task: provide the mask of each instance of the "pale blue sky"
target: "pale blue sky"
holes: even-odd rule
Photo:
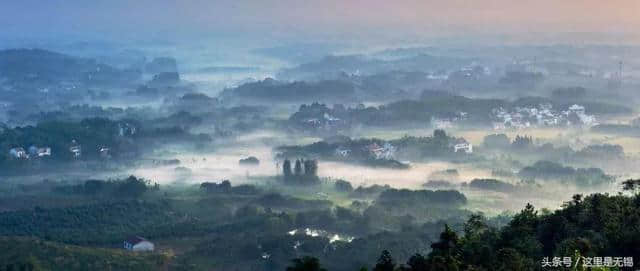
[[[131,36],[165,34],[169,36],[214,34],[219,33],[265,36],[273,35],[292,36],[317,35],[321,37],[341,38],[360,35],[372,37],[401,35],[414,36],[443,35],[476,33],[485,34],[540,32],[635,32],[640,26],[640,0],[614,0],[606,1],[584,0],[542,0],[530,1],[508,0],[445,0],[441,1],[429,0],[324,0],[320,1],[302,0],[141,0],[0,0],[0,24],[5,32],[14,34],[55,35],[62,33],[82,35]]]

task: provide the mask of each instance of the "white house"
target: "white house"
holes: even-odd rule
[[[81,146],[78,144],[77,144],[76,140],[72,140],[72,143],[70,148],[69,149],[70,152],[74,154],[73,155],[75,158],[79,158],[80,157],[82,153]]]
[[[432,117],[431,121],[432,125],[433,128],[438,129],[450,129],[454,127],[454,126],[451,120],[445,119],[440,119]]]
[[[336,156],[343,157],[347,157],[351,154],[351,150],[346,148],[340,147],[335,150],[335,152]]]
[[[341,121],[341,119],[339,118],[334,117],[327,113],[324,113],[323,118],[330,124],[334,124]]]
[[[106,147],[107,146],[102,146],[101,148],[100,146],[99,152],[101,157],[106,159],[107,158],[111,158],[110,148]]]
[[[32,156],[36,157],[40,157],[51,156],[51,148],[49,147],[40,147],[33,146],[29,147],[29,154]]]
[[[580,105],[575,104],[570,107],[569,107],[567,111],[563,112],[566,116],[568,120],[570,116],[575,116],[577,117],[579,122],[578,124],[588,125],[589,126],[596,125],[598,124],[594,115],[587,115],[585,111],[585,107]],[[571,123],[570,120],[569,123]]]
[[[45,147],[41,148],[38,148],[38,149],[37,153],[38,157],[51,156],[51,148],[49,147]]]
[[[459,139],[461,140],[457,140],[453,147],[454,148],[454,152],[459,152],[459,151],[467,153],[471,153],[473,152],[473,148],[472,144],[466,141],[467,140]]]
[[[131,237],[124,241],[124,249],[134,251],[153,251],[154,249],[154,244],[151,242],[143,238],[138,236],[133,236],[135,237]]]
[[[585,107],[580,105],[575,104],[571,106],[567,109],[571,112],[573,112],[579,115],[584,115],[585,113]]]
[[[394,155],[396,148],[389,143],[387,141],[382,147],[377,144],[378,143],[373,143],[367,146],[366,148],[371,156],[376,159],[394,159]]]
[[[21,147],[16,147],[18,148],[13,148],[9,150],[9,152],[10,156],[16,159],[28,159],[29,157],[26,151]]]
[[[135,126],[128,123],[118,123],[119,130],[118,132],[119,136],[125,136],[134,135],[136,132],[136,128]]]
[[[315,118],[310,118],[312,119],[307,119],[304,121],[306,125],[308,125],[314,127],[319,127],[321,125],[321,121],[319,119]]]
[[[493,125],[493,129],[496,130],[505,130],[506,128],[506,127],[505,123],[501,122],[494,122],[492,123]]]
[[[383,149],[382,158],[387,159],[394,159],[394,157],[396,150],[395,146],[391,145],[391,144],[387,142],[383,145]]]

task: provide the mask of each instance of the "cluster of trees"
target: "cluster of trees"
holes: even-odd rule
[[[374,201],[372,205],[368,206],[364,211],[367,216],[378,218],[371,221],[374,227],[399,230],[408,225],[430,222],[445,221],[467,216],[469,212],[462,208],[467,202],[467,198],[460,192],[453,190],[419,190],[397,189],[390,188],[382,191]]]
[[[542,73],[537,72],[515,71],[509,71],[498,81],[502,84],[514,85],[515,86],[533,87],[543,81],[545,77]]]
[[[330,108],[322,104],[310,105],[301,106],[300,110],[292,115],[290,119],[294,124],[311,118],[322,119],[325,113],[338,117],[348,124],[361,124],[373,126],[397,126],[414,124],[418,122],[422,124],[431,122],[432,118],[455,118],[459,116],[460,112],[467,112],[467,120],[471,121],[475,124],[485,124],[489,125],[491,121],[489,117],[492,109],[500,107],[507,107],[510,102],[503,100],[479,99],[475,99],[459,96],[450,95],[446,94],[433,96],[429,95],[423,99],[417,100],[402,100],[383,105],[376,107],[365,107],[364,105],[351,108],[345,108],[341,106]]]
[[[128,236],[139,235],[151,238],[159,236],[166,236],[188,234],[198,232],[198,227],[189,220],[185,220],[181,214],[160,203],[130,201],[106,202],[61,208],[48,209],[37,207],[32,210],[23,210],[0,213],[0,236],[31,236],[46,240],[82,245],[105,245],[109,246],[119,244]]]
[[[295,210],[318,209],[329,208],[333,204],[327,200],[305,200],[290,196],[280,194],[276,193],[269,193],[264,195],[263,195],[251,202],[253,204],[261,206],[265,208],[270,208],[276,210]]]
[[[513,101],[502,99],[487,99],[471,98],[448,94],[444,92],[428,91],[426,95],[419,99],[403,99],[375,107],[371,106],[367,107],[363,105],[348,108],[341,104],[336,104],[332,107],[318,103],[300,106],[299,110],[290,116],[289,123],[294,127],[309,128],[305,122],[311,119],[324,120],[326,114],[340,119],[339,125],[332,124],[341,128],[346,128],[357,125],[382,126],[397,126],[430,123],[435,118],[456,120],[464,124],[479,126],[492,126],[493,111],[498,108],[503,108],[509,111],[513,110],[517,107],[537,107],[541,104],[550,104],[555,108],[567,108],[579,101],[559,101],[542,97],[526,97]],[[623,114],[631,112],[630,108],[605,103],[580,101],[581,105],[588,109],[588,114]],[[461,117],[460,112],[466,112],[465,116]]]
[[[532,136],[523,136],[517,135],[511,144],[512,147],[516,149],[528,149],[535,146],[534,145],[534,144]]]
[[[587,97],[587,91],[588,90],[583,87],[568,87],[564,88],[558,88],[553,90],[551,94],[551,97],[555,99],[566,100],[570,100],[583,99]]]
[[[409,159],[416,160],[434,158],[444,158],[452,156],[457,154],[453,150],[452,145],[457,138],[447,135],[445,131],[440,129],[435,129],[432,136],[421,137],[407,136],[389,142],[398,148],[398,156]]]
[[[335,190],[341,192],[351,192],[353,191],[353,187],[350,182],[340,179],[339,179],[335,181],[334,186]]]
[[[598,168],[575,168],[568,166],[564,166],[558,163],[543,160],[537,162],[533,165],[522,168],[518,173],[520,177],[528,180],[543,179],[543,180],[554,179],[564,182],[571,182],[575,184],[593,186],[611,183],[615,180],[613,176],[608,175]]]
[[[0,166],[11,167],[16,167],[26,164],[11,158],[9,153],[10,149],[22,146],[25,150],[31,146],[51,148],[51,156],[46,158],[52,161],[66,162],[79,159],[84,160],[102,159],[106,157],[130,159],[138,157],[143,152],[143,146],[152,146],[154,142],[166,142],[166,140],[181,140],[199,143],[208,142],[212,140],[208,134],[190,134],[188,128],[200,119],[182,111],[167,118],[158,119],[151,125],[143,126],[141,122],[132,119],[114,120],[103,118],[87,118],[80,121],[43,121],[34,126],[29,126],[10,128],[4,128],[0,130]],[[78,157],[69,150],[73,146],[79,146],[82,154]],[[108,149],[107,153],[100,151],[104,148]]]
[[[604,124],[599,124],[592,127],[591,131],[602,133],[611,134],[616,134],[634,136],[640,133],[640,125],[636,124],[613,124],[608,123]]]
[[[539,159],[546,159],[573,162],[596,161],[603,159],[614,160],[620,160],[625,158],[623,146],[611,144],[599,144],[589,145],[581,149],[575,150],[568,146],[555,146],[551,143],[537,144],[532,136],[522,135],[517,135],[512,141],[506,134],[492,134],[484,137],[483,146],[489,149],[495,149],[505,151],[513,151],[522,154],[526,154],[529,158],[533,157]]]
[[[316,209],[299,212],[279,212],[268,208],[251,212],[242,211],[237,214],[242,220],[227,226],[215,228],[207,235],[203,237],[200,244],[185,257],[189,259],[214,259],[218,267],[223,269],[256,270],[284,270],[292,258],[302,255],[319,255],[323,261],[330,262],[329,270],[354,270],[362,264],[374,260],[379,252],[379,246],[401,251],[421,251],[428,248],[428,240],[436,237],[442,227],[441,223],[412,227],[407,223],[403,232],[373,230],[371,222],[381,217],[360,213],[347,208],[336,207],[329,209]],[[308,236],[303,231],[292,234],[287,234],[292,229],[306,229],[306,228],[323,230],[332,233],[338,233],[342,236],[350,236],[359,237],[351,241],[331,241],[329,236]]]
[[[354,100],[355,96],[355,86],[348,82],[337,80],[329,80],[314,82],[304,82],[300,81],[294,82],[283,82],[268,78],[262,81],[247,83],[231,89],[226,89],[221,93],[220,98],[227,100],[236,100],[273,101],[277,101],[281,102],[286,101],[292,102],[299,101],[305,102],[318,101],[337,101]]]
[[[516,135],[513,141],[505,134],[492,134],[484,137],[483,141],[483,145],[488,148],[503,149],[512,148],[518,150],[527,150],[535,146],[533,139],[533,137],[524,135],[525,136]]]
[[[260,193],[261,191],[260,189],[252,185],[242,185],[232,186],[230,180],[224,180],[220,183],[208,182],[204,182],[200,184],[200,189],[209,193],[225,193],[236,194],[255,195]]]
[[[133,83],[141,77],[141,72],[136,70],[119,69],[112,66],[99,63],[93,59],[81,58],[50,51],[39,49],[11,49],[0,51],[0,71],[7,80],[18,83],[28,83],[48,87],[57,83],[66,82],[82,83],[93,86],[106,84],[107,85]]]
[[[136,113],[136,111],[142,111],[141,109],[127,108],[125,109],[117,107],[105,107],[83,104],[84,105],[73,104],[75,105],[63,106],[62,105],[60,110],[43,112],[41,111],[36,114],[29,115],[27,120],[36,122],[57,121],[80,121],[87,118],[99,118],[122,119],[126,119],[131,115]]]
[[[372,198],[377,197],[380,193],[392,188],[387,184],[383,185],[379,185],[375,184],[374,185],[368,186],[359,186],[350,193],[349,196],[353,198]]]
[[[74,140],[82,149],[82,159],[95,159],[101,157],[99,151],[101,147],[108,147],[112,155],[116,156],[122,154],[133,155],[137,155],[138,151],[138,146],[134,144],[135,134],[131,133],[126,133],[120,134],[120,128],[126,126],[135,128],[132,129],[139,129],[138,122],[131,120],[116,121],[103,118],[88,118],[78,122],[66,122],[56,121],[42,122],[35,126],[17,127],[0,131],[0,162],[10,160],[8,153],[10,148],[19,147],[27,148],[31,146],[43,147],[47,146],[51,148],[51,159],[63,161],[76,159],[69,149]]]
[[[53,189],[57,192],[64,193],[72,193],[90,196],[99,196],[97,195],[120,198],[139,198],[146,192],[149,190],[159,190],[159,184],[157,183],[151,184],[151,181],[142,178],[138,178],[132,175],[127,178],[119,180],[86,180],[83,184],[67,186],[59,186]]]
[[[439,158],[455,158],[462,154],[462,152],[456,154],[453,150],[452,144],[458,139],[454,137],[447,135],[445,131],[440,129],[436,129],[431,136],[418,137],[412,136],[405,136],[401,138],[392,140],[384,140],[373,138],[363,138],[359,139],[341,138],[334,140],[320,141],[308,145],[296,146],[283,146],[276,148],[281,152],[280,157],[287,157],[295,156],[308,157],[316,157],[329,160],[335,160],[361,164],[374,167],[382,167],[398,169],[406,169],[410,167],[408,164],[400,162],[397,159],[417,160]],[[376,157],[368,147],[376,145],[382,149],[383,155]],[[349,151],[346,155],[339,155],[336,151],[342,149]]]
[[[603,144],[599,145],[591,145],[587,146],[580,150],[576,152],[576,156],[586,159],[603,159],[612,160],[623,159],[625,155],[623,147],[619,145],[607,144]]]
[[[239,164],[242,165],[259,165],[260,162],[259,159],[253,156],[252,156],[242,159],[239,160]]]
[[[229,180],[223,180],[220,184],[211,182],[205,182],[201,183],[200,188],[201,189],[207,192],[229,192],[232,188],[231,184]]]
[[[278,77],[291,78],[317,79],[318,77],[323,78],[336,78],[347,72],[358,79],[363,76],[379,75],[397,71],[418,72],[428,73],[436,71],[455,69],[465,65],[473,60],[465,58],[452,57],[426,54],[425,52],[420,52],[412,55],[395,56],[385,60],[378,58],[374,58],[361,55],[327,55],[317,61],[304,63],[296,67],[285,69],[278,74]]]
[[[319,178],[317,174],[318,168],[317,161],[315,160],[296,159],[294,166],[292,171],[291,162],[289,159],[285,159],[283,163],[282,169],[283,177],[283,181],[288,184],[315,184],[319,182]]]
[[[516,190],[516,186],[499,180],[493,179],[474,179],[469,182],[468,186],[472,188],[495,191],[504,192],[512,192]]]
[[[467,198],[460,192],[453,190],[438,190],[434,191],[430,190],[420,190],[398,189],[388,189],[383,191],[377,198],[376,203],[377,204],[388,206],[393,206],[393,208],[401,208],[413,206],[441,206],[449,208],[459,207],[467,203]]]
[[[640,196],[594,194],[587,196],[575,195],[571,201],[565,203],[562,208],[552,212],[546,210],[538,211],[530,204],[512,218],[510,222],[501,228],[491,226],[487,219],[480,214],[471,215],[463,226],[462,231],[458,232],[446,226],[436,241],[432,242],[430,252],[424,256],[418,253],[408,258],[406,264],[398,265],[392,255],[393,250],[383,251],[377,262],[372,269],[376,271],[396,271],[400,270],[423,271],[480,270],[544,270],[541,262],[544,257],[570,257],[572,263],[571,270],[587,270],[584,257],[640,257],[640,249],[637,245],[640,240],[640,231],[637,226],[640,219]],[[302,258],[293,262],[289,270],[319,270],[321,264],[309,258]],[[603,268],[598,270],[620,270]],[[299,269],[305,266],[313,269]]]

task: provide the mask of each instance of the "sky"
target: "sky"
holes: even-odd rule
[[[118,38],[163,36],[172,37],[208,35],[249,36],[293,39],[297,38],[340,39],[415,37],[512,34],[524,37],[541,33],[554,34],[570,32],[611,33],[632,36],[640,26],[640,0],[538,0],[534,1],[514,0],[354,0],[146,0],[0,0],[0,24],[7,34],[31,36],[82,35],[105,36]]]

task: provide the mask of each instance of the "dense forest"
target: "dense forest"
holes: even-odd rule
[[[407,270],[423,271],[438,270],[545,270],[550,267],[559,270],[632,270],[634,258],[640,257],[640,251],[637,246],[640,241],[640,211],[640,196],[593,194],[588,196],[576,195],[560,209],[555,211],[537,210],[532,205],[528,205],[511,219],[506,226],[499,228],[491,226],[482,214],[471,215],[459,232],[446,225],[437,240],[431,244],[431,251],[425,255],[417,253],[404,262],[394,260],[392,251],[383,250],[377,262],[367,265],[371,270],[380,271]],[[299,259],[295,259],[287,270],[321,270],[321,265],[315,257],[304,257]],[[604,255],[625,255],[616,257]]]

